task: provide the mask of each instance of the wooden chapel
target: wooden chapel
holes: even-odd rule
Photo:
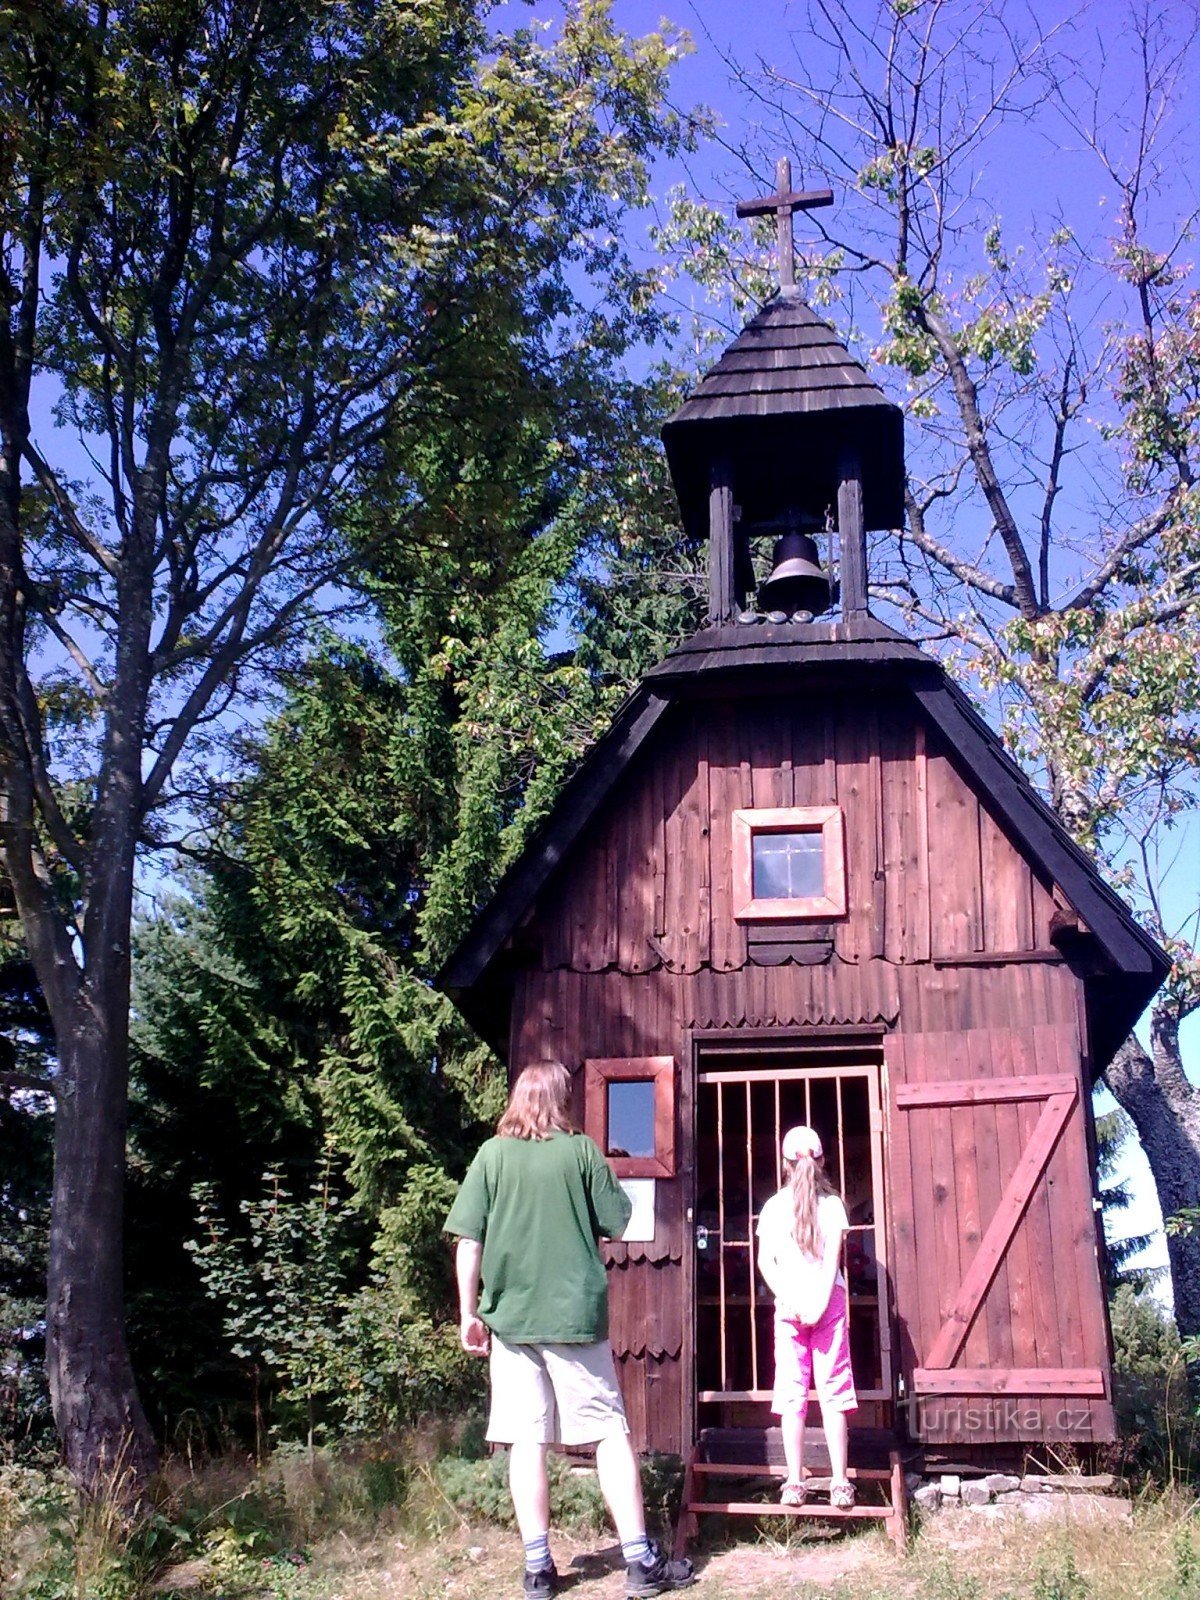
[[[780,1181],[780,1132],[801,1120],[817,1127],[852,1222],[846,1252],[859,1425],[920,1447],[927,1459],[995,1466],[1049,1443],[1088,1445],[1114,1437],[1111,1360],[1089,1090],[1165,975],[1167,959],[1074,844],[966,698],[930,656],[869,613],[866,533],[902,525],[904,482],[902,416],[791,284],[791,212],[830,197],[794,194],[785,168],[777,197],[745,206],[779,217],[782,288],[741,331],[663,431],[684,525],[709,544],[710,623],[649,672],[471,926],[439,982],[513,1070],[534,1059],[561,1059],[577,1077],[579,1115],[638,1199],[629,1238],[608,1246],[612,1340],[638,1447],[689,1455],[700,1438],[728,1428],[768,1429],[772,1309],[754,1262],[754,1216]],[[814,535],[837,543],[839,594],[834,614]],[[751,550],[774,540],[774,571],[755,598]]]

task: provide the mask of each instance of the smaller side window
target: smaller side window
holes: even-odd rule
[[[584,1062],[585,1131],[595,1140],[619,1177],[673,1177],[675,1173],[674,1139],[676,1074],[674,1057],[663,1057],[595,1059]]]
[[[837,806],[739,809],[733,812],[733,862],[735,915],[738,921],[817,920],[843,916],[846,912],[846,886],[843,814]]]

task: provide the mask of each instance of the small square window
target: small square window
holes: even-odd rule
[[[808,807],[739,809],[733,813],[733,864],[736,917],[742,921],[816,920],[846,915],[846,898],[843,818],[839,807]]]
[[[673,1057],[613,1058],[585,1062],[585,1131],[595,1140],[619,1177],[674,1177],[675,1061]]]

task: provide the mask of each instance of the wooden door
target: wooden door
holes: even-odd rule
[[[784,1180],[780,1148],[783,1132],[799,1122],[815,1127],[823,1140],[830,1179],[846,1199],[850,1223],[843,1260],[850,1294],[851,1350],[860,1402],[893,1399],[892,1342],[888,1309],[882,1130],[878,1063],[852,1065],[774,1065],[701,1071],[697,1077],[695,1241],[695,1366],[698,1404],[706,1407],[770,1401],[773,1378],[773,1301],[757,1270],[755,1225],[763,1204]]]
[[[889,1151],[897,1318],[910,1430],[924,1441],[965,1444],[1051,1440],[1084,1443],[1113,1437],[1107,1318],[1099,1264],[1076,1029],[1066,1025],[892,1038],[887,1047],[890,1086]]]

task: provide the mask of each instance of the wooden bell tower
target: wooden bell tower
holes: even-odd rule
[[[831,190],[792,191],[789,161],[778,163],[776,195],[739,204],[739,216],[776,215],[781,289],[745,327],[662,431],[688,533],[709,543],[709,622],[756,621],[750,540],[763,534],[804,527],[834,531],[839,548],[840,613],[845,622],[867,617],[866,533],[901,526],[904,512],[903,419],[823,321],[806,305],[795,281],[792,215],[833,203]]]

